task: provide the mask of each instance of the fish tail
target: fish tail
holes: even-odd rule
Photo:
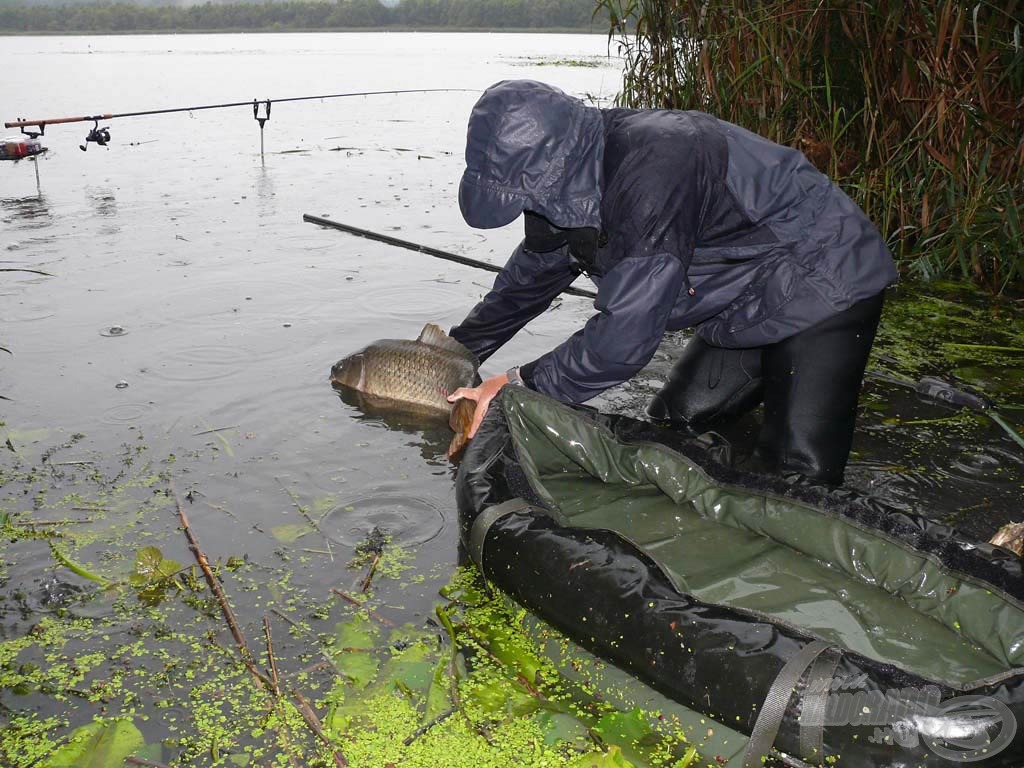
[[[460,398],[453,407],[449,419],[449,425],[455,433],[448,448],[448,458],[453,459],[458,457],[469,441],[469,434],[476,408],[476,401],[464,398]]]

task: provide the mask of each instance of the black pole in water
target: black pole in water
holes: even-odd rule
[[[426,254],[437,258],[496,273],[501,272],[501,267],[492,264],[390,236],[345,224],[311,214],[304,214],[303,220],[321,226],[336,229],[357,236]],[[596,294],[591,291],[570,287],[563,290],[562,293],[596,300]]]
[[[1024,449],[1024,437],[998,413],[996,403],[981,393],[969,387],[957,388],[952,381],[926,375],[917,381],[875,370],[867,370],[864,376],[914,390],[918,395],[953,408],[965,408],[989,417],[1012,439]]]

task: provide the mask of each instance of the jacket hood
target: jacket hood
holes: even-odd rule
[[[500,81],[486,90],[473,108],[469,121],[466,152],[466,167],[459,189],[460,208],[467,223],[476,228],[495,228],[509,224],[526,209],[539,213],[560,228],[601,227],[600,213],[604,141],[603,122],[600,111],[552,86],[529,80]]]

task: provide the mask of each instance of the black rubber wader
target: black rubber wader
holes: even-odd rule
[[[727,349],[710,345],[697,336],[689,343],[670,374],[669,381],[648,405],[648,416],[687,427],[697,433],[720,428],[764,402],[764,417],[755,452],[765,469],[782,474],[798,473],[826,485],[841,485],[852,442],[857,404],[865,367],[878,325],[883,302],[882,293],[856,303],[840,313],[777,344],[748,349]]]

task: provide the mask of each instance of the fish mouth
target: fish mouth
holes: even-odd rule
[[[339,361],[332,366],[330,371],[329,378],[332,385],[335,385],[339,383],[339,376],[343,362],[344,361]]]

